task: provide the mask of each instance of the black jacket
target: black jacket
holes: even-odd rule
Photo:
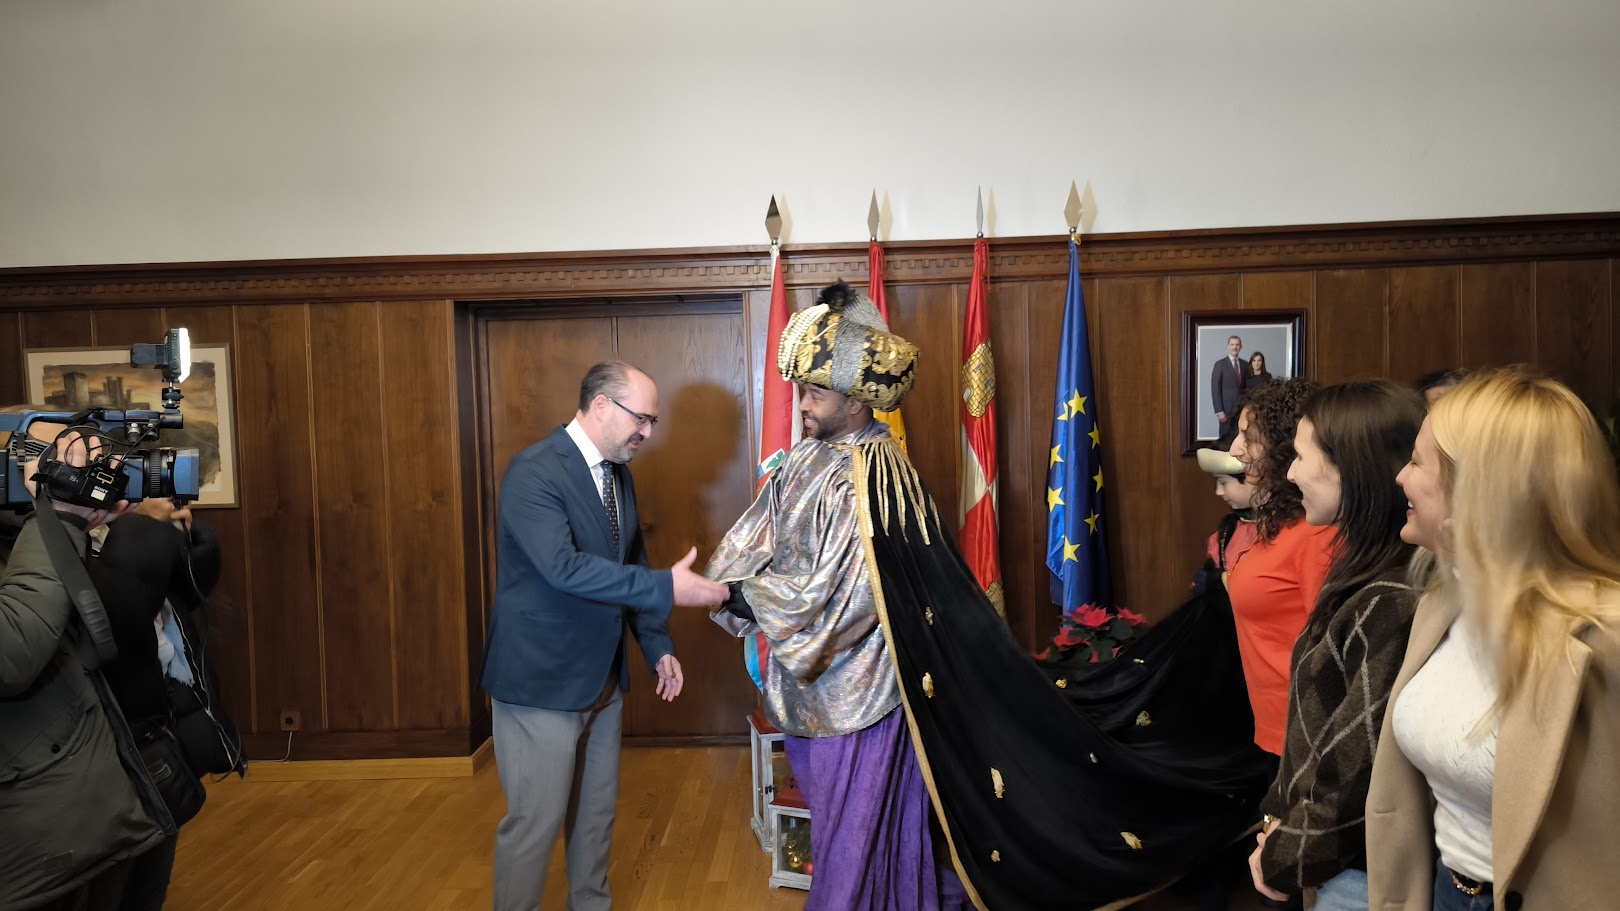
[[[172,821],[144,772],[128,731],[114,704],[109,715],[105,688],[75,655],[74,644],[80,631],[75,609],[45,547],[37,521],[30,521],[21,529],[0,580],[0,821],[0,908],[30,909],[60,897],[122,860],[142,854],[173,832]],[[75,547],[84,552],[86,534],[67,517],[62,518]]]

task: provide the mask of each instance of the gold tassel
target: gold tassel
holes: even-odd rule
[[[1001,774],[998,769],[992,768],[991,773],[992,781],[994,786],[995,796],[999,799],[1004,797],[1004,782]]]

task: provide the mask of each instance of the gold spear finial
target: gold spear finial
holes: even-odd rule
[[[767,212],[765,222],[773,247],[779,245],[782,220],[775,197],[772,195]]]
[[[1080,194],[1074,181],[1071,181],[1071,186],[1067,201],[1064,208],[1064,212],[1071,238],[1078,246],[1080,242],[1080,227],[1083,210]]]
[[[874,188],[872,193],[867,220],[869,230],[870,240],[874,243],[878,241],[878,234],[880,223],[880,211]]]

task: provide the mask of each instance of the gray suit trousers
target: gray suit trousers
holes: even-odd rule
[[[535,911],[539,904],[558,830],[564,833],[569,892],[568,911],[608,911],[611,905],[608,884],[609,859],[618,786],[623,703],[614,678],[598,705],[581,711],[556,711],[493,701],[493,732],[496,763],[509,810],[496,831],[494,911]]]

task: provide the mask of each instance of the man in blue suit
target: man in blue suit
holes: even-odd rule
[[[1230,428],[1236,427],[1238,419],[1237,404],[1245,385],[1245,377],[1249,370],[1247,363],[1241,358],[1242,342],[1240,336],[1232,335],[1227,339],[1227,356],[1213,364],[1211,375],[1212,404],[1219,424],[1219,436],[1224,436]]]
[[[535,911],[556,837],[564,830],[571,911],[606,911],[610,906],[607,875],[618,780],[623,691],[629,690],[626,632],[633,634],[658,681],[657,695],[672,702],[684,685],[667,624],[672,605],[710,607],[725,601],[729,589],[691,571],[696,548],[668,570],[651,570],[638,524],[634,487],[626,466],[658,423],[658,391],[650,376],[620,361],[594,365],[581,382],[578,412],[571,423],[519,453],[510,463],[500,490],[497,587],[480,685],[492,696],[495,755],[508,810],[496,833],[495,900],[496,911]]]

